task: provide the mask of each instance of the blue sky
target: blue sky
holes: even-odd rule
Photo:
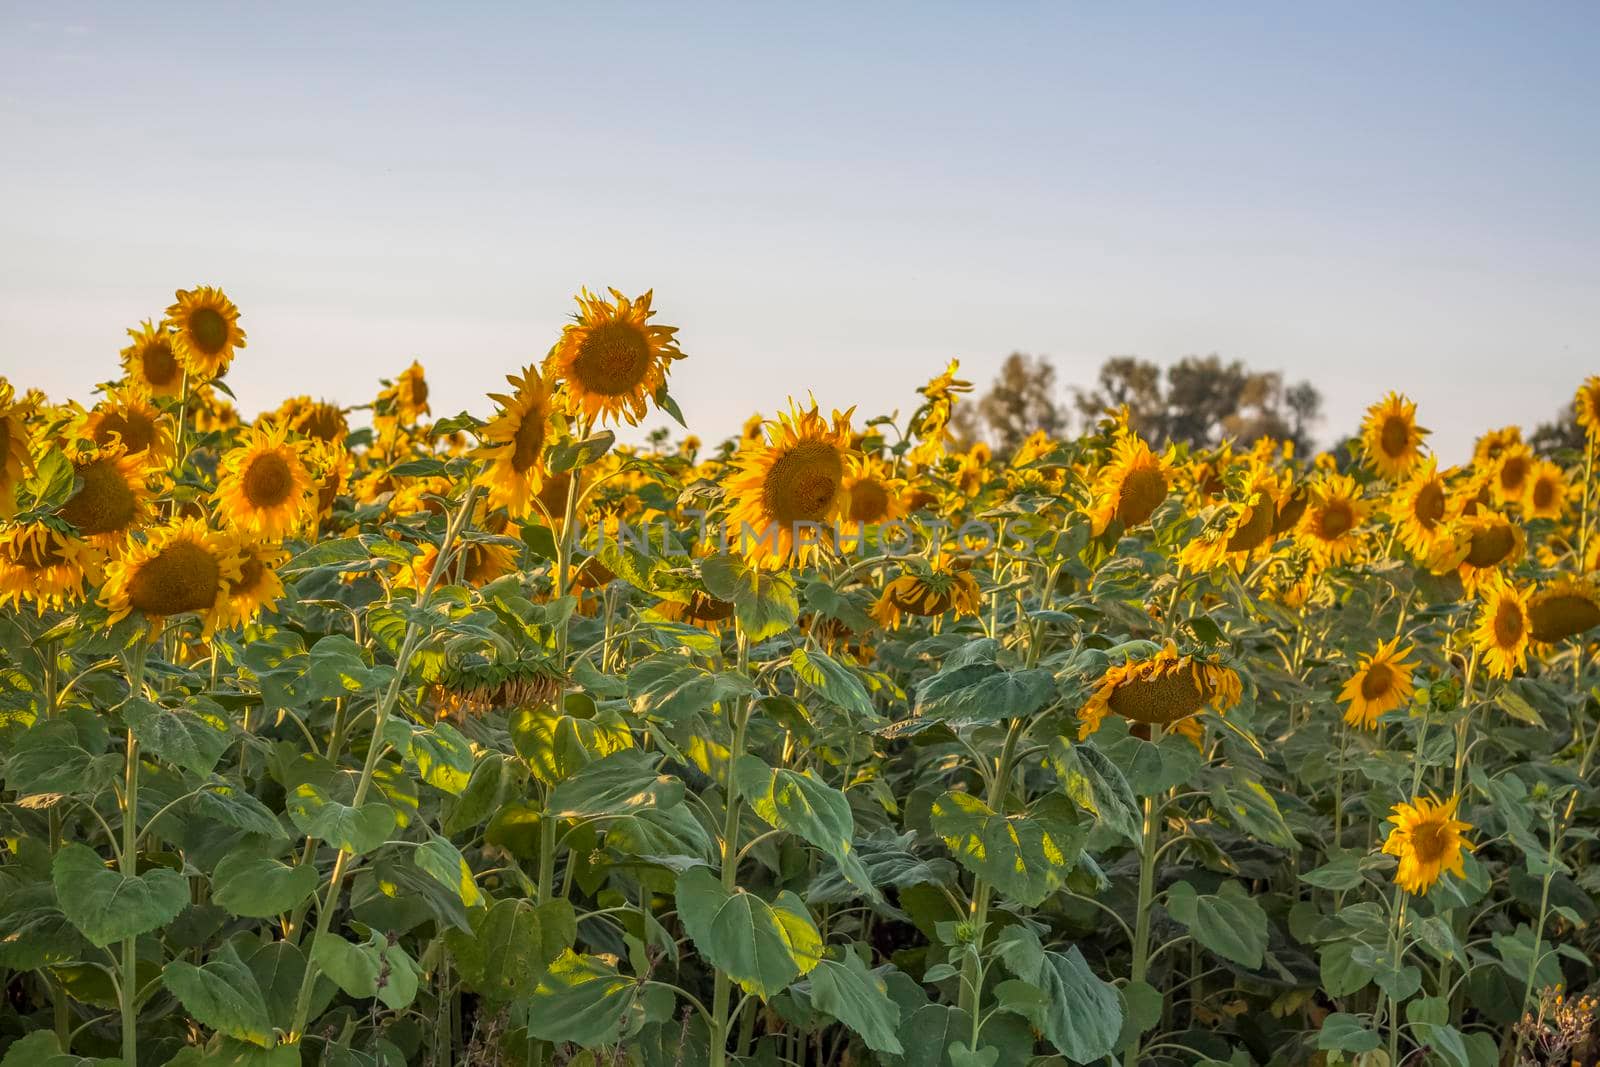
[[[220,283],[240,303],[251,342],[229,378],[250,414],[293,392],[358,401],[416,356],[429,368],[438,414],[484,405],[504,373],[544,356],[581,285],[655,290],[662,319],[682,327],[673,389],[695,431],[715,436],[796,394],[868,414],[911,405],[914,387],[954,356],[982,383],[1013,348],[1052,356],[1064,382],[1087,382],[1105,355],[1132,353],[1163,362],[1211,351],[1315,381],[1329,402],[1322,439],[1338,437],[1389,387],[1411,394],[1445,458],[1458,461],[1484,426],[1548,419],[1584,375],[1600,368],[1600,8],[1593,5],[1027,5],[426,5],[35,5],[0,3],[0,374],[78,398],[111,374],[126,326],[161,312],[177,286]]]

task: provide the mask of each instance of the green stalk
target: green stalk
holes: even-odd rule
[[[1143,822],[1141,836],[1140,873],[1130,982],[1144,982],[1147,978],[1150,954],[1151,918],[1155,887],[1156,861],[1159,845],[1160,820],[1155,798],[1148,796],[1143,799]],[[1136,1035],[1124,1055],[1124,1067],[1138,1067],[1140,1039]],[[1160,725],[1151,725],[1151,744],[1159,743],[1161,732]]]
[[[733,772],[734,763],[744,754],[749,713],[748,705],[742,697],[735,705],[732,726],[732,742],[729,750],[724,822],[722,837],[721,877],[723,888],[730,893],[736,888],[739,850],[738,832],[740,808],[740,796]],[[727,975],[720,968],[715,972],[711,1018],[712,1027],[710,1067],[725,1067],[731,993],[731,984]],[[748,667],[748,637],[741,626],[737,632],[738,670],[741,675],[746,674]]]
[[[126,735],[122,844],[119,868],[124,877],[137,877],[139,750],[138,741],[130,727]],[[120,998],[122,1058],[129,1065],[137,1064],[137,936],[122,941],[120,969]],[[141,639],[132,658],[127,663],[130,700],[140,697],[151,638],[147,636]]]
[[[1520,1017],[1533,993],[1542,942],[1542,934],[1548,917],[1550,888],[1555,870],[1558,843],[1560,838],[1554,817],[1547,821],[1549,841],[1546,871],[1542,881],[1541,896],[1537,924],[1534,929],[1533,947],[1524,991],[1517,1009],[1517,1015]],[[1515,1050],[1511,1063],[1519,1062],[1526,1035],[1519,1027]]]
[[[976,1051],[980,1018],[979,1009],[981,1000],[982,970],[979,960],[993,887],[982,877],[976,878],[969,913],[973,934],[972,950],[963,961],[958,1003],[961,1009],[969,1012],[973,1020],[972,1048]],[[1025,726],[1023,718],[1011,719],[994,777],[990,781],[987,802],[992,811],[1001,812],[1015,765],[1017,744]]]

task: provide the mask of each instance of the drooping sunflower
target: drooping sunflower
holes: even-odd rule
[[[576,298],[580,309],[573,322],[568,324],[544,363],[547,377],[566,382],[571,400],[591,424],[623,419],[636,426],[647,410],[647,401],[664,387],[671,362],[683,357],[674,336],[677,328],[650,323],[652,290],[632,300],[611,288],[612,302],[585,290]]]
[[[1574,397],[1574,410],[1577,421],[1585,430],[1590,439],[1600,437],[1600,375],[1594,375],[1587,378],[1578,388]]]
[[[129,385],[151,396],[160,397],[178,396],[181,392],[184,371],[173,350],[172,333],[165,325],[158,326],[146,319],[138,328],[129,328],[127,332],[133,343],[120,351],[125,378]]]
[[[26,408],[16,402],[13,387],[4,377],[0,375],[0,517],[8,517],[15,512],[15,490],[31,468]]]
[[[976,615],[982,611],[981,592],[977,582],[968,569],[947,560],[933,566],[911,566],[902,574],[888,582],[870,613],[874,619],[891,630],[898,628],[903,616],[938,617],[953,611],[957,617]]]
[[[1529,478],[1534,467],[1535,457],[1527,445],[1518,442],[1506,445],[1494,465],[1489,487],[1495,501],[1502,506],[1521,503],[1527,491]]]
[[[533,365],[528,365],[520,375],[507,375],[507,381],[516,389],[512,395],[490,394],[500,407],[498,416],[484,428],[479,455],[485,461],[477,481],[487,490],[489,507],[505,507],[513,517],[522,517],[531,510],[534,497],[540,493],[546,477],[545,448],[549,432],[552,401],[549,384]],[[565,497],[560,505],[564,515]]]
[[[1126,529],[1145,523],[1166,498],[1170,485],[1170,455],[1157,456],[1140,436],[1124,427],[1118,431],[1110,458],[1098,473],[1093,490],[1093,502],[1088,512],[1094,535],[1102,534],[1115,519]]]
[[[1409,803],[1402,802],[1395,805],[1388,820],[1393,824],[1383,846],[1383,853],[1397,857],[1399,861],[1394,880],[1403,891],[1424,896],[1446,871],[1464,878],[1463,851],[1472,847],[1461,835],[1472,828],[1470,824],[1456,818],[1460,798],[1454,795],[1445,803],[1419,795]]]
[[[146,479],[147,469],[137,456],[128,455],[120,444],[112,443],[80,454],[74,462],[74,474],[81,482],[80,487],[60,509],[59,514],[84,537],[101,547],[115,551],[124,543],[131,532],[149,519],[151,496]]]
[[[687,600],[663,600],[653,607],[654,613],[665,620],[688,624],[715,633],[720,633],[724,625],[733,615],[736,606],[730,602],[721,600],[699,590],[691,590]]]
[[[1546,518],[1559,519],[1564,513],[1569,494],[1568,480],[1563,469],[1556,463],[1543,459],[1535,461],[1527,478],[1523,502],[1524,513],[1530,518]]]
[[[1340,563],[1354,555],[1361,543],[1361,527],[1370,506],[1361,499],[1360,490],[1351,476],[1324,471],[1307,483],[1307,506],[1295,531],[1295,540],[1323,564],[1331,565]]]
[[[904,481],[893,476],[887,465],[877,457],[858,455],[851,457],[842,485],[849,496],[849,509],[846,517],[853,523],[871,525],[898,519],[904,514]]]
[[[1155,656],[1112,666],[1104,675],[1096,691],[1080,711],[1079,740],[1085,739],[1098,730],[1108,715],[1113,713],[1138,723],[1168,727],[1197,739],[1200,725],[1192,718],[1208,706],[1221,713],[1236,705],[1242,694],[1242,683],[1237,673],[1228,667],[1194,655],[1179,655],[1174,644],[1170,642]]]
[[[200,615],[203,636],[209,637],[217,625],[227,622],[230,583],[240,579],[243,560],[234,537],[207,528],[199,519],[183,519],[159,529],[144,543],[135,543],[125,557],[108,565],[99,600],[110,612],[113,623],[136,611],[149,620],[190,613]]]
[[[177,290],[175,303],[167,309],[164,325],[172,330],[171,349],[178,360],[193,376],[203,379],[216,378],[227,370],[236,349],[247,347],[245,333],[238,326],[239,310],[220,288],[200,286],[190,290]]]
[[[830,526],[848,514],[849,496],[845,486],[851,436],[850,418],[853,411],[834,412],[831,425],[819,412],[814,400],[809,410],[801,410],[791,401],[790,412],[767,424],[765,441],[741,449],[733,458],[725,489],[732,506],[729,513],[730,542],[760,567],[784,567],[792,561],[803,564],[816,556],[831,539]]]
[[[1507,581],[1497,576],[1487,582],[1480,591],[1483,597],[1472,634],[1472,639],[1492,677],[1511,678],[1517,669],[1525,668],[1532,626],[1528,608],[1528,594]]]
[[[219,511],[227,525],[269,540],[278,540],[295,530],[307,515],[312,505],[313,479],[304,462],[302,443],[288,440],[284,426],[278,424],[266,429],[256,428],[250,432],[244,443],[225,454],[221,462],[216,494]]]
[[[1437,542],[1427,566],[1435,573],[1442,574],[1455,569],[1468,595],[1474,593],[1485,583],[1520,561],[1525,552],[1526,540],[1522,526],[1505,516],[1487,509],[1481,509],[1474,515],[1457,519],[1449,525],[1447,536]]]
[[[1369,463],[1382,476],[1395,482],[1405,476],[1422,456],[1422,439],[1430,431],[1415,425],[1416,404],[1400,394],[1392,391],[1383,400],[1369,407],[1362,425],[1361,440]]]
[[[419,361],[414,360],[397,378],[380,392],[374,415],[374,422],[380,429],[397,425],[415,425],[422,415],[432,413],[428,403],[429,389],[423,368]]]
[[[1396,527],[1400,541],[1415,557],[1426,560],[1434,551],[1447,534],[1446,514],[1449,497],[1445,480],[1438,471],[1436,457],[1429,456],[1413,467],[1409,477],[1395,489],[1388,502],[1388,512]]]
[[[1544,645],[1553,644],[1585,632],[1600,624],[1600,591],[1592,579],[1563,576],[1538,589],[1527,600],[1531,641]]]
[[[103,554],[88,542],[49,519],[0,527],[0,606],[11,605],[20,609],[24,603],[31,603],[40,615],[47,609],[64,610],[84,599],[86,585],[98,581]]]
[[[340,443],[349,433],[348,421],[343,410],[336,404],[326,401],[314,400],[307,396],[296,396],[285,399],[272,414],[270,421],[282,423],[290,430],[303,436],[329,443]]]
[[[137,457],[149,468],[163,468],[170,463],[173,456],[173,438],[168,419],[147,400],[136,392],[125,389],[108,389],[104,400],[84,416],[78,436],[93,440],[95,444],[103,447],[120,442],[128,455]]]
[[[453,556],[448,572],[439,578],[439,585],[453,584],[456,580],[456,566],[461,566],[461,581],[468,586],[480,587],[517,570],[518,552],[509,546],[497,543],[473,541],[463,545],[461,552]],[[432,576],[439,560],[439,545],[429,543],[402,569],[396,581],[397,586],[419,590],[423,589]]]
[[[1272,469],[1253,461],[1238,499],[1228,501],[1221,505],[1220,513],[1203,527],[1199,533],[1184,546],[1179,558],[1184,568],[1194,572],[1207,571],[1224,562],[1242,565],[1248,562],[1258,550],[1272,543],[1275,528],[1277,487]]]
[[[1389,711],[1409,704],[1416,687],[1411,673],[1417,665],[1405,659],[1413,651],[1411,646],[1397,650],[1399,637],[1386,642],[1380,641],[1375,652],[1360,659],[1356,672],[1344,684],[1338,699],[1347,705],[1344,720],[1348,725],[1375,730],[1379,716]]]
[[[263,610],[272,609],[286,592],[276,569],[289,558],[289,553],[274,543],[241,539],[235,543],[240,561],[238,576],[227,581],[226,603],[223,610],[224,624],[229,627],[244,625],[256,619]]]

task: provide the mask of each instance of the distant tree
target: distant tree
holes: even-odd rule
[[[994,447],[1008,454],[1037,429],[1059,435],[1066,427],[1066,416],[1056,401],[1055,368],[1046,359],[1014,352],[1005,360],[995,381],[977,403],[978,414]]]
[[[1575,451],[1581,453],[1585,446],[1585,431],[1578,423],[1570,404],[1559,410],[1552,421],[1540,424],[1531,435],[1528,443],[1535,452],[1548,458],[1553,458],[1562,451]]]

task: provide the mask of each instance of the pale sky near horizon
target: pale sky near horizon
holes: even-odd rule
[[[1197,5],[894,4],[846,5],[39,5],[0,0],[0,375],[80,400],[114,371],[125,328],[162,311],[178,286],[221,284],[239,304],[250,340],[229,379],[248,415],[299,392],[359,403],[415,356],[428,368],[437,414],[489,410],[483,394],[550,347],[580,286],[654,289],[661,320],[682,327],[672,389],[696,433],[715,438],[796,395],[869,415],[914,405],[914,388],[959,356],[965,376],[985,384],[1012,349],[1051,356],[1064,384],[1087,383],[1106,355],[1132,353],[1163,363],[1209,351],[1314,382],[1326,396],[1323,444],[1353,430],[1364,407],[1392,387],[1411,395],[1446,461],[1464,460],[1474,434],[1494,424],[1547,421],[1600,361],[1600,5]]]

